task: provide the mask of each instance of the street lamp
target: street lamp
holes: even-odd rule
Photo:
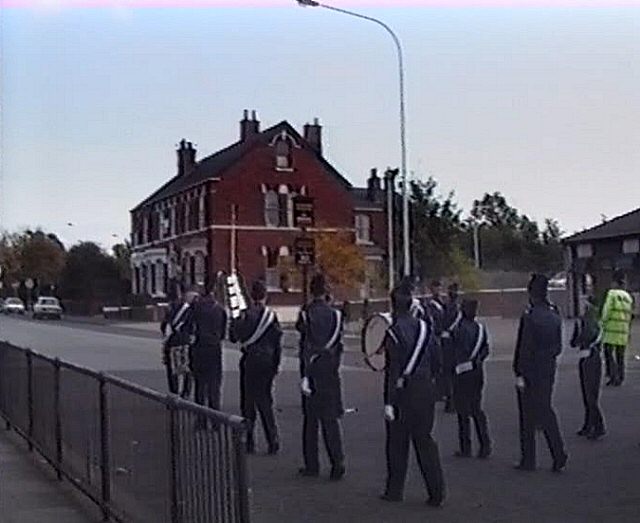
[[[388,25],[378,19],[343,9],[320,3],[314,0],[295,0],[301,7],[319,7],[354,17],[372,22],[382,27],[392,38],[396,47],[398,63],[399,83],[400,136],[401,154],[401,172],[403,207],[403,247],[404,257],[403,274],[408,277],[411,272],[410,241],[409,234],[409,201],[407,175],[406,125],[405,106],[405,87],[403,53],[400,41],[398,37]]]
[[[473,230],[473,241],[474,253],[475,269],[481,269],[480,245],[479,230],[481,226],[487,223],[484,218],[478,219],[472,216],[471,223]]]

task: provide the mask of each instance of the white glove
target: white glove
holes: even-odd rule
[[[526,384],[524,378],[521,376],[517,376],[516,379],[515,385],[517,389],[523,390],[526,386]]]
[[[309,379],[306,377],[304,377],[301,382],[300,387],[302,393],[306,396],[311,396],[312,394],[312,388],[311,390]]]
[[[391,405],[385,405],[384,410],[384,414],[385,420],[390,422],[395,420],[395,410],[393,406]]]

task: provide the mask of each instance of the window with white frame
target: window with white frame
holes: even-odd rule
[[[265,252],[265,286],[268,291],[277,291],[281,290],[280,281],[280,273],[278,265],[279,253],[279,249],[275,248],[275,249],[266,247]]]
[[[291,169],[292,165],[291,145],[290,141],[287,136],[282,136],[276,141],[275,146],[275,165],[276,169],[286,170]]]
[[[355,217],[356,239],[357,243],[371,243],[371,231],[370,216],[363,214],[357,214]]]
[[[632,238],[630,239],[626,239],[623,241],[622,250],[623,254],[635,254],[640,252],[640,238]]]
[[[280,201],[278,193],[272,190],[268,190],[264,195],[265,203],[265,222],[266,226],[271,227],[278,227],[280,223]]]

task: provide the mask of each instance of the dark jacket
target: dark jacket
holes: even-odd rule
[[[482,327],[483,331],[482,337],[479,341],[480,330],[481,326],[477,321],[464,318],[462,318],[456,329],[453,331],[452,340],[452,344],[454,356],[454,366],[470,361],[473,365],[474,370],[481,370],[483,361],[488,357],[489,352],[488,333],[483,325]],[[479,348],[472,360],[471,356],[479,342]]]
[[[227,315],[222,306],[212,297],[208,295],[199,300],[193,308],[190,325],[190,333],[194,338],[191,353],[191,364],[194,372],[205,371],[213,367],[222,367],[222,342],[225,337],[227,322]]]
[[[439,336],[444,328],[445,306],[439,296],[435,297],[432,296],[425,299],[425,301],[423,305],[427,314],[434,326],[436,335]]]
[[[160,327],[162,335],[166,338],[165,347],[172,347],[185,345],[189,345],[189,326],[191,322],[192,308],[190,305],[183,310],[184,302],[174,301],[167,309],[164,317],[161,323]]]
[[[325,300],[317,299],[304,306],[301,310],[295,327],[301,333],[300,348],[300,365],[301,375],[309,378],[312,391],[312,395],[304,400],[305,407],[309,412],[318,417],[333,418],[341,416],[343,411],[341,381],[339,371],[343,349],[342,336],[343,323],[341,313],[339,322],[336,326],[336,309],[327,304]],[[338,335],[333,344],[328,345],[336,331],[336,327]]]
[[[257,371],[269,371],[277,374],[281,359],[281,345],[282,331],[276,314],[272,310],[273,320],[260,338],[249,345],[245,345],[245,342],[251,339],[259,325],[267,307],[263,305],[253,305],[239,318],[232,320],[229,336],[232,342],[242,344],[243,364]]]
[[[602,335],[602,330],[599,324],[596,309],[590,309],[583,316],[576,321],[570,344],[573,347],[578,347],[582,350],[590,350],[592,353],[600,350]]]
[[[556,359],[562,349],[562,321],[557,308],[552,303],[542,303],[529,306],[520,319],[513,365],[513,369],[515,374],[529,380],[539,378],[553,377],[556,367]]]
[[[392,325],[387,332],[384,341],[386,360],[384,399],[386,405],[398,406],[402,389],[420,387],[424,390],[431,386],[433,377],[440,372],[441,363],[433,328],[431,322],[423,321],[426,328],[426,336],[420,349],[420,353],[412,373],[403,380],[407,387],[399,387],[399,380],[402,376],[414,352],[420,334],[420,321],[408,314],[394,316]]]

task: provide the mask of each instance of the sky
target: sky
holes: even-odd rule
[[[318,8],[298,8],[292,0],[198,0],[181,3],[200,7],[175,9],[176,1],[0,0],[2,132],[0,186],[0,228],[11,230],[40,226],[57,234],[68,244],[83,240],[99,241],[106,248],[129,234],[129,210],[175,174],[175,146],[183,136],[197,145],[199,159],[236,141],[243,108],[256,110],[264,128],[286,119],[298,129],[317,116],[324,126],[325,157],[356,185],[363,185],[371,167],[397,166],[400,162],[397,69],[392,41],[384,31],[373,24]],[[402,42],[406,61],[408,166],[415,178],[435,177],[443,194],[452,191],[465,212],[486,192],[500,191],[522,212],[538,220],[554,217],[568,234],[640,206],[640,0],[459,0],[335,1],[331,4],[380,18],[394,28]]]

